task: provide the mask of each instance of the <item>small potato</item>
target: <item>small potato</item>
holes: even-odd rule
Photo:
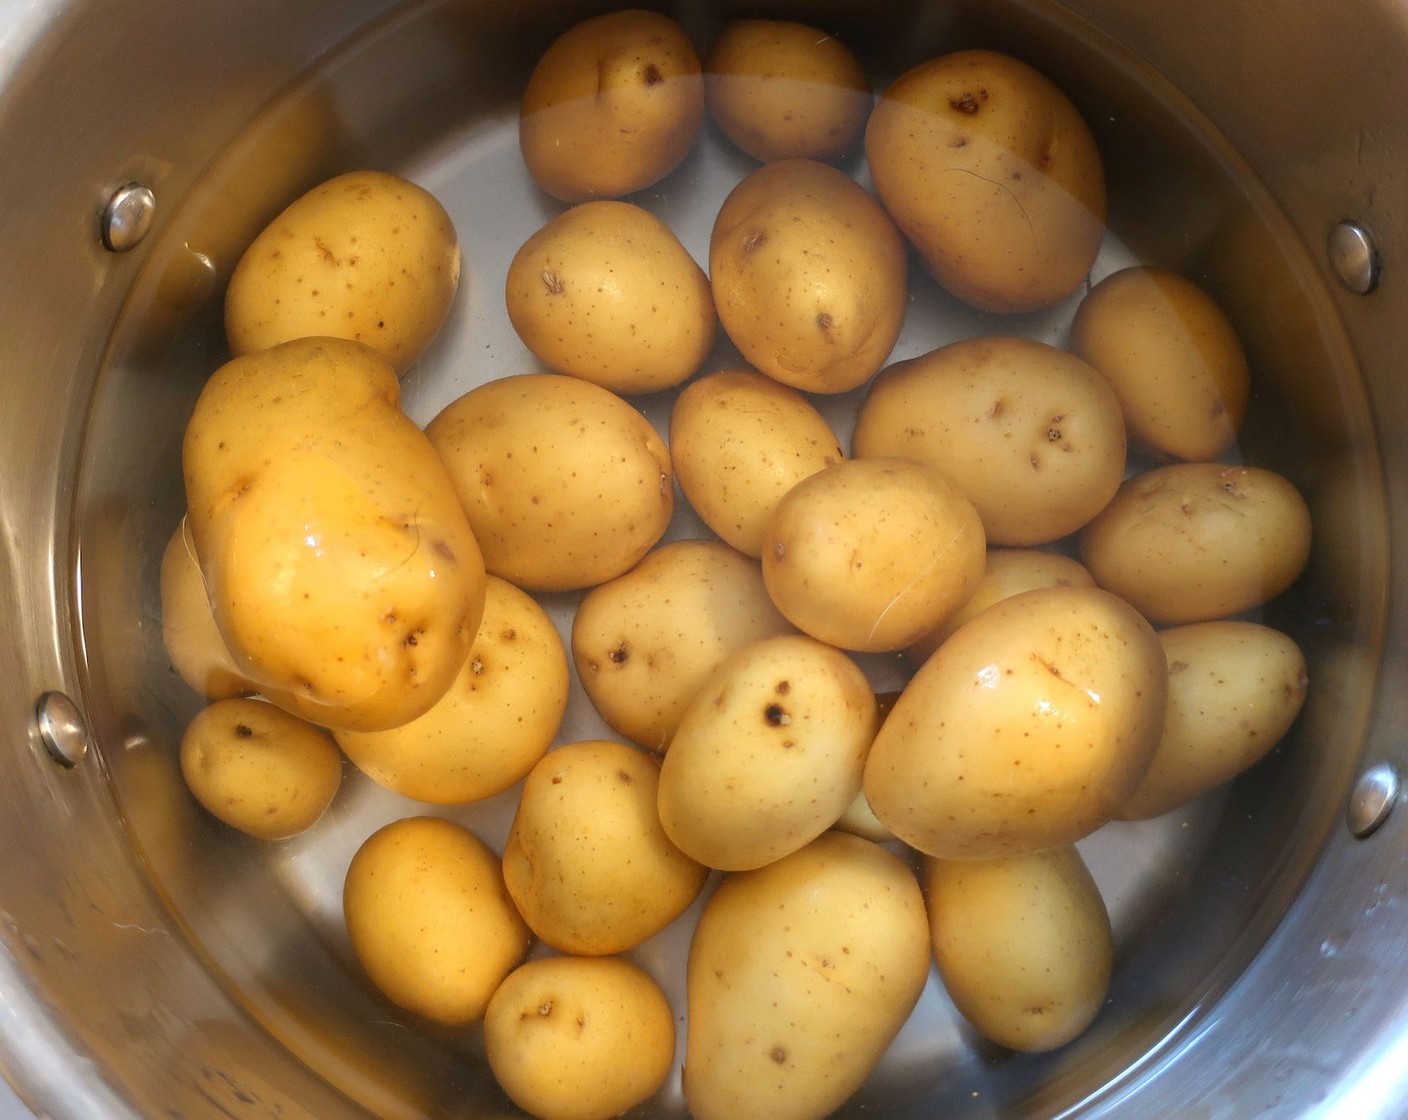
[[[783,495],[804,478],[846,458],[828,422],[801,393],[755,371],[736,367],[697,378],[682,390],[671,412],[669,431],[672,459],[683,494],[710,529],[739,551],[754,558],[761,556],[766,523]]]
[[[1304,499],[1287,479],[1265,468],[1201,463],[1168,465],[1133,477],[1122,486],[1118,495],[1080,536],[1081,557],[1098,584],[1128,601],[1155,623],[1174,624],[1212,620],[1253,609],[1287,589],[1299,576],[1310,554],[1311,519]]]
[[[650,1098],[663,1087],[672,1065],[675,1046],[674,1016],[666,995],[647,972],[623,958],[547,957],[526,962],[508,976],[490,1000],[483,1025],[486,1058],[497,1083],[520,1108],[541,1120],[611,1120]]]
[[[807,634],[844,649],[871,652],[899,650],[944,622],[970,598],[982,574],[986,556],[982,524],[975,507],[931,467],[888,458],[844,461],[802,480],[779,501],[764,538],[762,573],[768,592],[785,617]]]
[[[581,682],[594,707],[613,729],[640,745],[656,751],[665,751],[683,712],[708,677],[725,658],[753,642],[794,631],[769,598],[758,563],[715,540],[680,540],[659,546],[629,572],[586,593],[574,616],[571,634],[572,655]]]
[[[297,199],[252,242],[232,274],[225,299],[225,323],[231,354],[240,356],[298,338],[316,336],[345,338],[370,345],[402,375],[431,344],[447,317],[460,281],[460,251],[452,221],[437,199],[418,185],[388,173],[361,171],[337,176]]]
[[[942,56],[908,71],[883,92],[868,121],[864,149],[878,196],[940,283],[961,299],[983,310],[1012,313],[1036,310],[1064,300],[1083,285],[1101,244],[1107,202],[1101,158],[1090,130],[1066,95],[1044,76],[1018,60],[991,51],[965,50]]]
[[[510,895],[532,930],[546,943],[566,953],[597,956],[622,952],[652,937],[685,911],[703,887],[708,870],[679,849],[663,830],[657,809],[659,767],[654,759],[631,747],[610,741],[587,741],[564,745],[549,753],[529,774],[504,850],[504,877]]]
[[[493,991],[526,956],[532,937],[505,891],[498,858],[475,834],[450,821],[429,817],[409,817],[385,825],[365,840],[348,866],[342,903],[352,948],[374,985],[394,1004],[442,1025],[460,1026],[481,1020]]]
[[[701,863],[724,871],[758,868],[805,845],[835,822],[859,792],[866,752],[875,733],[877,714],[875,695],[860,668],[842,652],[813,639],[799,635],[762,640],[733,655],[716,670],[684,712],[661,769],[658,812],[665,831],[682,850]]]
[[[341,785],[342,757],[326,732],[259,699],[219,699],[197,713],[182,737],[179,754],[182,776],[201,805],[226,824],[260,840],[281,840],[307,830],[322,817]]]
[[[1141,782],[1157,745],[1165,712],[1167,671],[1161,647],[1150,625],[1126,603],[1098,588],[1054,587],[1025,592],[998,602],[955,632],[913,676],[877,735],[865,765],[865,791],[873,812],[903,841],[926,854],[946,859],[977,859],[1020,854],[1074,842],[1109,821]]]
[[[241,673],[219,632],[184,517],[169,539],[161,561],[160,588],[163,642],[172,664],[185,683],[208,699],[222,699],[257,692],[259,687]]]
[[[644,416],[620,397],[599,386],[562,374],[528,374],[501,378],[474,388],[447,406],[426,428],[426,434],[446,465],[490,572],[531,591],[560,591],[593,586],[625,573],[643,557],[669,526],[674,504],[673,473],[667,446]]]
[[[687,972],[688,1023],[682,1090],[694,1120],[820,1120],[838,1109],[867,1078],[914,1008],[929,975],[931,956],[924,901],[913,873],[898,857],[867,839],[829,831],[804,848],[757,870],[729,875],[704,907],[690,948]]]
[[[801,158],[831,162],[857,149],[872,105],[871,89],[857,57],[835,37],[801,23],[776,20],[739,19],[724,26],[704,62],[706,108],[723,133],[747,153],[764,162]]]
[[[628,203],[608,200],[584,203],[558,215],[520,247],[509,267],[506,284],[507,308],[512,325],[532,353],[556,372],[574,375],[624,395],[657,391],[680,384],[701,366],[714,344],[717,322],[708,278],[664,223],[644,209]]]
[[[1130,437],[1157,453],[1186,461],[1210,461],[1218,458],[1234,441],[1246,412],[1250,390],[1249,367],[1235,328],[1214,301],[1201,288],[1177,274],[1157,268],[1135,267],[1118,271],[1097,284],[1080,303],[1072,327],[1072,349],[1109,379],[1121,403]]]
[[[1126,458],[1125,432],[1119,403],[1106,379],[1079,358],[1049,345],[1024,338],[977,338],[954,343],[887,367],[876,380],[858,414],[852,445],[853,456],[909,458],[933,466],[978,509],[989,543],[1023,546],[1052,542],[1081,528],[1106,506],[1121,484]]]
[[[1010,1049],[1025,1052],[1049,1051],[1066,1044],[1086,1029],[1100,1011],[1108,990],[1113,967],[1113,939],[1106,907],[1086,866],[1074,846],[1063,846],[1028,855],[982,860],[924,860],[923,878],[938,971],[957,1009],[981,1036]]]
[[[548,49],[532,71],[520,107],[520,145],[525,163],[539,187],[567,203],[622,196],[648,187],[672,171],[686,156],[703,121],[704,99],[700,60],[684,31],[668,17],[643,10],[622,10],[584,20],[561,35]]]
[[[1145,778],[1118,812],[1122,819],[1147,819],[1168,812],[1232,779],[1265,756],[1289,730],[1304,703],[1308,682],[1304,656],[1293,639],[1269,627],[1243,621],[1214,621],[1170,628],[1159,633],[1169,668],[1168,704],[1162,737]]]
[[[804,391],[832,394],[853,389],[867,381],[886,361],[897,339],[907,305],[905,252],[901,238],[889,216],[867,191],[838,169],[812,160],[788,160],[766,165],[744,178],[727,197],[711,230],[709,269],[720,322],[748,363],[782,383]]]
[[[439,805],[478,801],[503,791],[522,779],[549,748],[561,724],[568,699],[569,671],[562,640],[549,616],[535,600],[506,581],[492,576],[487,578],[484,614],[473,645],[460,673],[443,697],[425,714],[397,728],[374,732],[336,731],[334,737],[350,760],[378,783],[406,797]]]

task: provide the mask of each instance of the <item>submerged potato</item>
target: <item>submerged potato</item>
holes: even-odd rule
[[[241,673],[219,632],[184,517],[169,539],[163,554],[160,576],[161,614],[163,641],[169,657],[178,674],[189,686],[209,699],[221,699],[257,692],[259,688]]]

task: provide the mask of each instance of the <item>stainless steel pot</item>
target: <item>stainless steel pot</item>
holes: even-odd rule
[[[490,1117],[513,1114],[485,1075],[474,1038],[414,1029],[363,985],[335,923],[338,868],[373,824],[406,808],[353,780],[314,839],[261,848],[241,842],[200,815],[179,783],[172,747],[195,701],[168,669],[159,641],[155,563],[180,510],[178,438],[196,391],[220,359],[219,292],[244,239],[306,184],[354,164],[404,169],[446,198],[467,249],[467,294],[441,341],[406,383],[411,410],[423,421],[470,381],[523,362],[496,296],[504,262],[548,209],[513,157],[513,104],[532,61],[555,33],[600,5],[496,0],[314,0],[172,7],[152,0],[5,0],[0,9],[0,615],[9,623],[0,642],[0,1068],[37,1113],[65,1117]],[[1293,740],[1231,788],[1172,818],[1097,835],[1086,847],[1120,934],[1119,973],[1107,1009],[1088,1036],[1053,1056],[1018,1059],[969,1045],[935,992],[851,1110],[894,1116],[1394,1117],[1408,1115],[1408,830],[1393,806],[1408,744],[1403,670],[1408,509],[1408,400],[1398,374],[1408,339],[1408,288],[1399,272],[1408,244],[1408,6],[1400,0],[1193,0],[1158,6],[1116,0],[731,4],[684,0],[670,8],[702,42],[731,13],[793,15],[841,32],[881,76],[958,45],[994,45],[1034,61],[1073,93],[1102,141],[1115,200],[1105,268],[1137,256],[1194,273],[1234,311],[1257,369],[1257,402],[1245,453],[1288,472],[1310,497],[1318,532],[1310,573],[1273,618],[1298,634],[1312,656],[1312,697]],[[701,256],[710,199],[741,166],[717,144],[650,195]],[[932,294],[905,343],[994,327]],[[666,982],[678,983],[678,944],[647,950]],[[1060,339],[1061,311],[1020,321],[1027,334]],[[507,818],[501,802],[475,819],[491,835]]]

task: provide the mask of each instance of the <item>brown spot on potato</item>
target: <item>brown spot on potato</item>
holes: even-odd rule
[[[965,92],[954,98],[950,98],[950,107],[956,111],[965,115],[974,115],[980,110],[979,98],[973,92]]]
[[[781,1046],[774,1046],[769,1053],[770,1060],[779,1065],[785,1064],[788,1056],[785,1048]]]
[[[644,68],[643,75],[645,84],[650,87],[660,84],[664,81],[664,77],[659,68],[653,62]]]
[[[544,269],[541,273],[541,278],[548,295],[562,295],[565,290],[565,284],[560,274],[552,269]]]
[[[791,719],[790,715],[781,704],[768,704],[764,710],[764,719],[770,726],[777,727],[790,725]]]
[[[740,245],[741,251],[745,254],[750,254],[767,242],[767,232],[760,229],[752,229],[746,232]]]
[[[240,738],[248,738],[254,735],[253,729],[246,724],[240,723],[235,726],[234,731],[235,735]]]

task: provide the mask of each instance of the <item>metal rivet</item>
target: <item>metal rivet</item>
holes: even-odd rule
[[[101,233],[104,247],[113,252],[125,252],[137,246],[150,232],[154,219],[156,201],[153,192],[147,187],[132,183],[118,189],[107,202],[101,218]]]
[[[39,735],[53,760],[66,767],[75,767],[87,752],[89,741],[88,730],[82,714],[74,701],[62,692],[48,692],[41,696],[36,706],[36,722]]]
[[[1380,762],[1371,767],[1361,775],[1351,794],[1347,811],[1347,819],[1349,827],[1354,836],[1362,839],[1372,834],[1385,822],[1397,799],[1400,786],[1398,770],[1390,763]]]
[[[1327,239],[1327,252],[1331,267],[1345,288],[1351,292],[1361,295],[1369,294],[1377,287],[1380,268],[1379,256],[1373,240],[1363,227],[1351,221],[1342,221],[1332,228]]]

